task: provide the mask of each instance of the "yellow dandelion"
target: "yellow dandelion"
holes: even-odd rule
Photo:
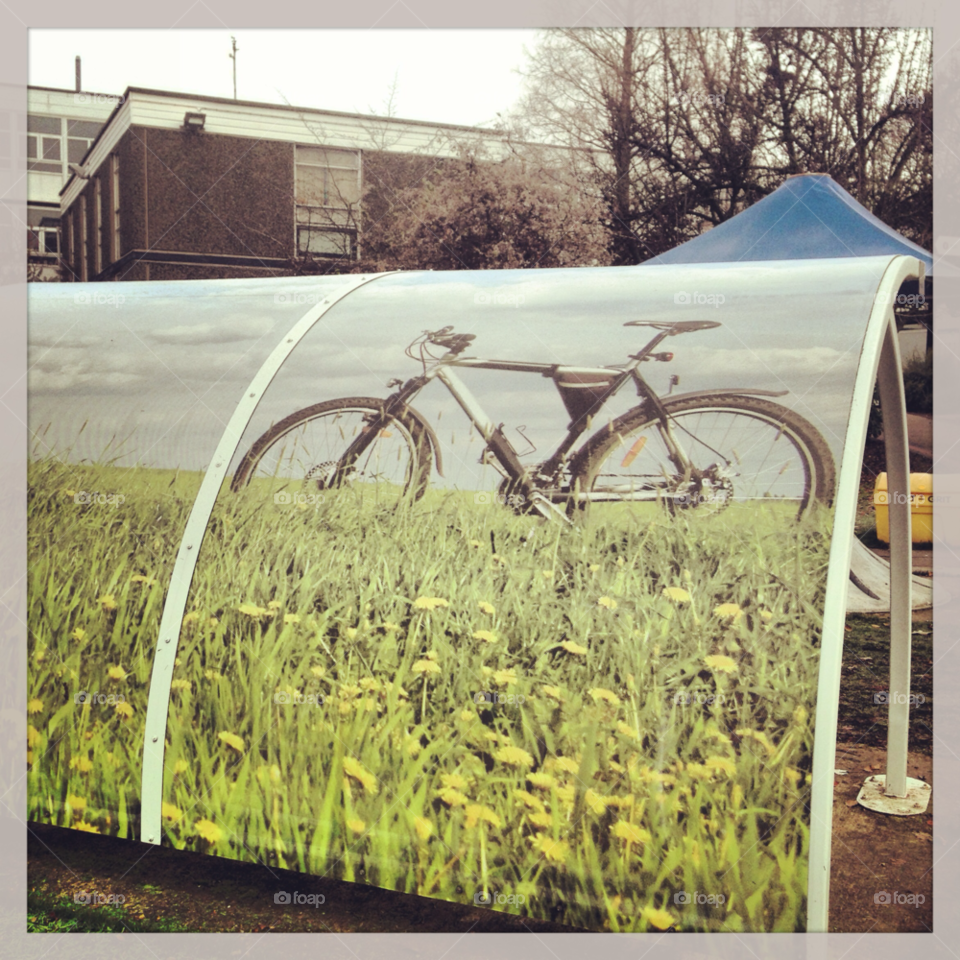
[[[735,603],[724,603],[716,606],[713,611],[714,615],[722,619],[732,619],[733,623],[739,621],[743,615],[743,611],[739,605]]]
[[[526,751],[521,748],[514,746],[505,746],[494,752],[494,758],[499,761],[509,766],[522,766],[529,767],[533,765],[533,757]]]
[[[93,763],[87,756],[74,756],[70,762],[70,767],[76,769],[81,773],[86,773],[93,769]]]
[[[767,621],[771,620],[773,617],[773,613],[770,611],[765,609],[761,609],[759,613],[761,618]]]
[[[211,628],[216,627],[219,623],[219,618],[211,616],[207,620],[207,626]]]
[[[798,705],[792,714],[794,723],[798,725],[802,725],[806,722],[808,715],[806,708],[802,705]]]
[[[28,725],[27,732],[27,742],[29,747],[34,747],[41,742],[42,736],[38,730],[32,725]]]
[[[325,674],[326,670],[325,666],[320,665],[318,666],[314,666],[310,668],[311,673],[318,678],[322,678]]]
[[[604,688],[591,688],[588,692],[592,699],[598,703],[602,701],[617,706],[621,703],[620,699],[616,694],[609,690]]]
[[[392,632],[398,632],[402,629],[400,625],[387,621],[385,621],[381,626],[384,631],[389,633]]]
[[[467,797],[457,789],[451,788],[446,788],[438,791],[438,795],[442,801],[450,807],[465,806],[469,801]]]
[[[419,816],[414,818],[414,829],[420,841],[424,842],[428,841],[433,831],[433,825],[428,819]]]
[[[738,668],[736,661],[725,655],[715,654],[704,658],[705,665],[713,670],[728,673],[735,672]]]
[[[162,818],[174,821],[182,819],[183,815],[179,808],[174,805],[167,802],[163,802],[161,808]]]
[[[239,736],[230,732],[220,732],[217,737],[235,751],[242,754],[245,750],[245,744],[243,739]]]
[[[423,673],[438,674],[442,672],[441,668],[434,660],[422,659],[414,662],[412,669],[414,673]]]
[[[706,759],[706,766],[711,769],[717,770],[721,770],[730,776],[735,775],[736,771],[735,763],[731,759],[724,757],[711,757]]]
[[[96,834],[100,833],[99,827],[85,822],[81,820],[73,824],[71,828],[84,832]]]
[[[607,806],[607,802],[606,798],[597,793],[591,788],[586,791],[584,795],[584,800],[586,804],[593,812],[599,816],[605,813]]]
[[[572,784],[567,784],[557,788],[557,795],[560,800],[567,805],[571,805],[574,803],[576,796],[576,787]]]
[[[498,638],[495,633],[487,630],[477,630],[472,635],[473,638],[492,644],[498,642]]]
[[[359,679],[358,684],[362,690],[375,692],[379,690],[381,686],[380,681],[375,678],[369,677]]]
[[[444,787],[460,790],[464,789],[468,785],[466,780],[462,775],[455,773],[450,774],[445,774],[441,775],[441,781]]]
[[[579,762],[569,757],[560,757],[555,760],[555,767],[570,774],[576,774],[579,772],[580,766]]]
[[[597,573],[600,569],[600,565],[595,563],[594,564],[590,564],[588,568],[591,573]]]
[[[642,916],[649,924],[661,930],[666,930],[675,925],[676,921],[674,917],[667,911],[663,909],[647,908],[643,910]]]
[[[547,773],[539,771],[527,774],[527,780],[536,788],[542,790],[549,790],[558,784],[554,777]]]
[[[283,622],[286,624],[298,624],[301,622],[301,618],[298,614],[292,613],[288,613],[284,615]]]
[[[251,618],[257,619],[267,614],[268,610],[255,604],[249,603],[242,603],[237,608],[240,613]]]
[[[565,698],[560,687],[546,685],[541,688],[542,692],[547,696],[561,703],[565,701]]]
[[[111,679],[118,680],[122,680],[126,679],[127,675],[126,671],[119,665],[109,667],[108,671],[108,675]]]
[[[422,750],[423,748],[419,740],[415,738],[409,738],[405,743],[405,752],[412,758],[416,758]]]
[[[493,672],[493,679],[496,684],[502,686],[508,686],[517,683],[517,677],[515,671],[512,669],[507,669]]]
[[[714,769],[698,763],[691,762],[686,764],[686,771],[688,775],[695,779],[704,780],[710,779],[713,775]]]
[[[763,746],[769,756],[772,756],[776,748],[770,742],[764,731],[756,731],[745,728],[739,728],[734,732],[739,736],[752,738]]]
[[[691,594],[685,589],[678,587],[665,587],[663,590],[663,594],[672,600],[679,603],[688,602],[691,600]]]
[[[198,834],[212,845],[216,843],[222,838],[222,832],[220,827],[211,821],[206,819],[201,819],[195,823],[195,828]]]
[[[134,712],[133,706],[125,701],[117,703],[114,708],[117,715],[123,718],[128,719],[132,717]]]
[[[494,605],[486,601],[479,601],[478,606],[481,612],[487,615],[495,615],[496,611]]]
[[[622,721],[618,721],[616,728],[618,732],[625,736],[639,739],[639,731]]]
[[[545,807],[543,801],[535,795],[523,789],[515,789],[513,793],[524,805],[531,809],[538,811],[544,811]]]
[[[613,599],[606,596],[602,596],[597,601],[597,605],[604,607],[609,610],[614,610],[617,606],[617,602]]]
[[[527,814],[529,820],[537,829],[549,829],[552,825],[553,821],[553,817],[551,813],[544,811],[539,811]]]
[[[85,798],[74,795],[68,795],[66,798],[66,806],[76,815],[82,814],[88,804]]]
[[[474,548],[481,548],[483,545],[481,541],[473,539],[468,540],[468,545]]]
[[[541,576],[542,575],[544,579],[550,579],[554,578],[555,572],[554,570],[545,570],[541,572]]]
[[[192,686],[192,681],[184,679],[176,679],[171,682],[171,688],[174,690],[191,690]]]
[[[113,594],[104,594],[98,598],[98,602],[104,611],[111,611],[116,609],[117,605],[115,597]]]
[[[416,608],[431,611],[441,607],[449,607],[449,603],[446,599],[434,597],[418,597],[412,605]]]
[[[149,586],[154,585],[157,581],[144,575],[134,575],[129,578],[130,582],[142,583]]]
[[[803,775],[801,772],[793,768],[788,767],[784,771],[784,777],[789,780],[795,787]]]
[[[360,834],[364,833],[366,826],[365,821],[358,819],[351,819],[346,821],[346,825],[353,833]]]
[[[44,706],[42,700],[34,698],[28,701],[27,708],[27,713],[32,715],[42,712]]]
[[[199,619],[200,615],[198,611],[192,611],[184,616],[182,620],[182,625],[187,625],[191,624],[195,622]]]
[[[268,602],[268,609],[273,610],[277,610],[281,608],[282,604],[279,600],[272,600]]]
[[[82,642],[86,636],[86,631],[82,628],[78,627],[74,629],[71,635],[71,639],[78,642]]]
[[[376,777],[364,768],[358,761],[351,757],[345,757],[343,761],[343,767],[344,773],[359,781],[363,786],[367,794],[372,795],[376,795],[378,791],[378,785]]]
[[[180,759],[176,761],[174,768],[174,772],[175,776],[179,776],[181,774],[185,772],[189,769],[189,764],[185,759]]]
[[[562,864],[566,859],[570,851],[569,844],[563,840],[558,840],[545,836],[537,836],[533,841],[535,848],[539,850],[546,860],[553,863]]]
[[[585,656],[588,652],[587,648],[580,645],[572,641],[562,641],[559,645],[569,653],[580,656]]]
[[[65,489],[63,492],[64,496],[72,498],[76,496],[76,491],[71,489]]]
[[[475,712],[465,708],[460,713],[460,719],[465,722],[475,720],[476,716]]]
[[[475,827],[479,822],[485,822],[497,828],[501,828],[501,820],[497,813],[488,807],[478,804],[468,804],[465,808],[465,825],[469,828]]]
[[[624,840],[627,845],[634,844],[649,843],[651,840],[651,835],[647,830],[629,822],[620,820],[616,823],[612,829],[613,835],[620,839]]]
[[[210,681],[218,681],[222,679],[222,675],[219,671],[212,669],[205,669],[204,674],[205,678]]]

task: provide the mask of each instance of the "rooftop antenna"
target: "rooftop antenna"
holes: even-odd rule
[[[81,58],[78,54],[75,58],[75,90],[78,94],[82,90],[81,83]]]
[[[233,61],[233,91],[234,99],[237,100],[237,89],[236,66],[236,56],[238,48],[235,37],[231,36],[232,52],[228,55]]]

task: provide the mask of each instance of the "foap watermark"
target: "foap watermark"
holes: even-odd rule
[[[322,293],[293,290],[289,290],[274,294],[274,304],[308,306],[324,303],[330,298]]]
[[[123,894],[105,894],[95,891],[90,891],[82,890],[74,894],[74,902],[78,904],[89,905],[103,905],[108,904],[115,905],[124,903],[126,898]]]
[[[725,301],[725,296],[721,293],[704,293],[696,291],[692,292],[684,291],[679,291],[674,294],[674,303],[678,305],[712,306],[718,309]]]
[[[892,304],[896,309],[907,310],[920,310],[925,308],[929,302],[925,296],[921,293],[892,293],[889,291],[878,291],[875,297],[876,303],[883,305]]]
[[[125,697],[121,694],[104,694],[97,692],[90,693],[86,691],[80,691],[74,694],[74,701],[75,705],[94,704],[102,706],[113,706],[125,702]]]
[[[890,105],[894,107],[917,107],[923,105],[925,98],[923,94],[898,94],[891,97]]]
[[[679,705],[700,705],[723,704],[727,700],[723,693],[710,694],[704,693],[678,692],[672,696],[672,702]]]
[[[886,491],[881,491],[876,494],[875,504],[880,505],[892,503],[900,504],[907,503],[918,506],[936,503],[947,503],[951,500],[949,495],[938,495],[912,492],[908,494],[900,491],[895,491],[891,494]]]
[[[106,306],[119,307],[125,303],[126,297],[120,293],[92,292],[83,292],[74,294],[74,303],[78,305],[93,306]]]
[[[724,894],[707,894],[702,892],[696,891],[692,893],[685,891],[679,891],[674,894],[674,903],[677,905],[687,905],[694,904],[700,906],[718,906],[725,904],[726,898]]]
[[[473,698],[474,702],[479,705],[487,704],[515,705],[519,706],[523,705],[525,701],[525,696],[516,694],[503,694],[496,692],[477,692]]]
[[[508,494],[488,491],[479,491],[474,494],[474,503],[477,505],[490,505],[494,504],[507,506],[517,508],[524,506],[527,502],[526,496],[520,493],[512,493]]]
[[[874,693],[873,700],[874,704],[881,705],[893,704],[897,705],[902,704],[908,704],[912,706],[925,703],[925,696],[922,694],[908,694],[897,692],[891,693],[887,690]]]
[[[117,507],[125,502],[125,495],[121,494],[105,494],[98,492],[90,492],[81,490],[73,494],[73,499],[74,503],[80,505],[93,505]]]
[[[323,706],[324,702],[324,695],[320,694],[303,694],[299,692],[288,693],[288,692],[279,691],[274,694],[273,701],[276,704],[288,704],[318,706]]]
[[[477,291],[474,295],[474,303],[479,305],[500,306],[507,306],[518,307],[525,302],[525,297],[521,294],[508,293],[501,291]]]
[[[78,92],[74,94],[74,103],[86,105],[99,104],[108,104],[113,105],[122,104],[124,101],[124,96],[110,95],[95,93]]]
[[[874,903],[877,905],[904,905],[919,906],[925,903],[925,894],[903,893],[896,891],[879,891],[874,894]]]
[[[281,891],[274,894],[274,903],[277,905],[310,905],[316,907],[325,903],[325,895],[321,894],[305,894],[294,891],[293,893]]]
[[[475,905],[488,907],[510,905],[523,905],[526,901],[526,896],[522,894],[504,893],[488,889],[487,891],[480,890],[474,893],[473,900]]]
[[[318,506],[324,502],[324,495],[311,493],[307,494],[300,492],[280,491],[274,494],[274,502],[278,505],[289,505]]]

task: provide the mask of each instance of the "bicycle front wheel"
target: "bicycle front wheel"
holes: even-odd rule
[[[263,434],[243,457],[230,484],[233,491],[257,483],[279,503],[296,502],[310,503],[323,502],[330,491],[349,491],[384,505],[392,505],[405,496],[420,498],[425,491],[431,468],[431,446],[423,426],[409,413],[390,415],[385,412],[383,401],[368,396],[327,401],[292,413]]]
[[[631,410],[589,439],[572,466],[571,508],[598,501],[627,502],[660,501],[673,511],[684,509],[718,510],[737,502],[783,503],[797,518],[815,501],[832,504],[836,480],[832,455],[823,437],[809,421],[780,405],[757,397],[716,394],[665,402],[673,438],[686,456],[683,470],[670,456],[661,419],[648,416],[642,407]]]

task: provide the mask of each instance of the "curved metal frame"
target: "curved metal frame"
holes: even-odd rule
[[[181,626],[201,544],[215,503],[223,485],[227,470],[245,431],[263,395],[284,362],[302,339],[332,306],[363,285],[389,274],[360,277],[327,296],[320,304],[313,307],[296,323],[263,363],[239,402],[226,427],[203,479],[183,533],[164,603],[151,676],[145,725],[141,788],[141,841],[159,845],[162,834],[163,759],[172,680]]]
[[[911,545],[909,490],[909,460],[901,364],[893,305],[903,280],[924,277],[924,263],[912,257],[894,256],[881,278],[862,346],[839,473],[824,609],[815,726],[808,882],[807,932],[826,932],[828,928],[835,761],[839,695],[847,596],[854,536],[854,520],[871,403],[878,376],[886,444],[890,527],[891,661],[887,791],[905,795],[908,697],[895,697],[892,692],[908,693],[911,637]]]

